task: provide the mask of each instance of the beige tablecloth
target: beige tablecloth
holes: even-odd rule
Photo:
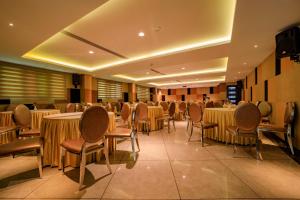
[[[60,113],[60,110],[52,109],[43,109],[39,110],[31,110],[32,118],[31,127],[35,129],[39,129],[40,127],[42,118],[45,116],[53,114],[57,114]],[[7,111],[3,112],[0,112],[0,126],[15,126],[15,125],[12,118],[13,112],[11,111]],[[13,131],[6,134],[0,136],[0,144],[8,143],[16,138],[16,133],[17,132]]]
[[[67,113],[52,115],[47,116],[43,118],[41,126],[41,134],[44,138],[44,153],[43,164],[45,165],[56,166],[61,167],[60,156],[60,145],[64,140],[69,139],[76,139],[80,137],[79,123],[82,113],[83,112],[78,112],[74,113]],[[66,165],[70,165],[74,167],[78,166],[79,162],[78,156],[67,153],[66,158]],[[109,132],[115,128],[115,116],[113,112],[108,112],[109,116]],[[93,159],[92,155],[87,158],[88,163]]]
[[[226,142],[227,137],[226,136],[226,128],[229,126],[234,126],[235,124],[234,116],[235,108],[205,108],[203,118],[204,122],[210,122],[217,123],[218,125],[218,132],[213,133],[212,129],[206,131],[205,133],[207,137],[218,141],[225,142]],[[240,137],[238,139],[238,144],[245,145],[250,144],[248,143],[252,141],[248,138]],[[231,136],[230,135],[228,143],[233,143],[233,137]]]

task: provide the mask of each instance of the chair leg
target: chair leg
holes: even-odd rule
[[[79,186],[79,190],[80,190],[83,184],[85,172],[86,158],[86,156],[84,150],[83,151],[81,155],[80,170]]]
[[[201,128],[201,139],[202,147],[204,147],[204,130],[202,126]]]
[[[261,153],[261,141],[257,136],[256,141],[256,155],[257,159],[262,160],[263,160]]]
[[[112,169],[111,169],[109,161],[108,148],[108,140],[107,139],[103,140],[105,141],[104,144],[104,151],[105,159],[107,167],[108,168],[110,173],[112,173]]]
[[[288,127],[287,136],[287,141],[291,151],[292,155],[294,155],[294,151],[293,146],[291,132],[291,127]]]
[[[135,146],[134,141],[135,143],[135,137],[133,133],[131,135],[131,143],[132,147],[132,151],[135,155]]]
[[[191,132],[188,140],[189,142],[191,138],[193,133],[193,122],[191,125]]]
[[[170,120],[168,118],[168,133],[170,133]]]
[[[189,126],[190,122],[189,118],[187,121],[187,126],[186,131],[188,131]]]
[[[60,147],[60,151],[61,157],[60,155],[61,165],[62,172],[64,175],[65,161],[65,149],[62,147]]]
[[[172,121],[173,121],[173,125],[174,131],[176,131],[175,122],[174,118]]]
[[[140,147],[139,143],[138,136],[135,132],[134,135],[135,133],[135,138],[138,149],[138,151],[140,151]]]
[[[38,155],[37,154],[37,159],[39,171],[40,178],[42,178],[42,154],[40,151]]]
[[[235,154],[237,150],[236,142],[237,143],[236,141],[237,139],[236,140],[237,136],[236,135],[232,136],[234,137],[233,142],[233,149]]]

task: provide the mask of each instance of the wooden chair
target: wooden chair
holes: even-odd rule
[[[236,141],[238,137],[243,137],[254,138],[256,141],[256,147],[257,159],[261,159],[262,161],[261,148],[261,141],[258,134],[257,128],[260,122],[261,118],[260,112],[256,106],[254,104],[250,103],[243,103],[237,107],[235,111],[234,116],[236,122],[236,126],[229,126],[226,131],[227,135],[226,144],[229,139],[229,135],[232,135],[234,138],[234,152],[236,152],[236,145],[237,141]]]
[[[41,178],[42,176],[42,167],[43,147],[43,143],[42,138],[38,137],[32,137],[34,138],[18,139],[12,142],[5,144],[0,144],[0,157],[10,155],[15,155],[19,153],[29,152],[32,151],[36,151],[37,153],[37,157],[39,172]],[[8,131],[12,131],[12,129],[9,130],[9,129],[4,130],[3,128],[0,128],[0,134],[3,134],[7,132]]]
[[[272,108],[270,103],[265,101],[261,101],[257,106],[261,114],[261,122],[264,123],[270,123],[270,118],[269,118],[272,112]]]
[[[191,138],[193,133],[193,127],[200,128],[201,130],[201,142],[203,147],[204,145],[204,130],[213,128],[213,129],[219,125],[215,123],[211,123],[203,122],[203,112],[200,106],[195,103],[192,103],[189,108],[189,113],[191,121],[191,131],[190,136],[188,140],[189,142]]]
[[[143,103],[138,103],[136,107],[135,114],[135,120],[136,128],[138,128],[140,124],[145,125],[147,134],[149,135],[150,133],[150,120],[148,118],[148,109],[147,104]]]
[[[105,139],[105,134],[108,128],[109,124],[109,117],[107,112],[104,108],[97,106],[92,106],[85,111],[82,115],[80,122],[80,127],[81,137],[77,139],[73,139],[65,140],[61,145],[61,155],[62,171],[64,174],[64,168],[65,152],[67,151],[73,154],[80,156],[80,170],[79,191],[83,183],[84,179],[86,160],[86,156],[95,152],[100,153],[100,151],[104,151],[106,162],[107,167],[110,173],[112,172],[109,162],[108,151],[108,143],[106,137]]]
[[[291,151],[292,155],[294,155],[294,152],[292,140],[292,132],[294,123],[296,107],[294,102],[287,102],[286,104],[284,116],[284,126],[282,126],[274,124],[260,124],[258,128],[259,131],[271,132],[276,133],[284,134],[285,137]]]
[[[13,113],[13,119],[17,127],[18,138],[19,137],[27,137],[40,136],[40,130],[38,129],[32,129],[31,124],[32,118],[30,110],[24,105],[23,104],[19,104],[15,109]]]
[[[169,106],[167,102],[162,101],[161,103],[160,101],[160,105],[161,105],[163,109],[164,115],[169,115],[168,111],[169,107]]]
[[[76,105],[72,103],[68,103],[66,106],[66,112],[68,113],[72,112],[76,112]]]
[[[117,123],[117,127],[121,127],[128,128],[128,121],[130,114],[130,105],[128,103],[124,103],[122,107],[122,109],[119,117],[117,118],[116,119]]]
[[[210,101],[205,104],[205,108],[213,108],[214,106],[214,105],[213,101]]]
[[[136,128],[138,124],[138,119],[136,119],[136,111],[133,111],[132,113],[131,122],[132,120],[132,125],[131,129],[127,128],[120,127],[116,127],[113,131],[106,133],[105,136],[107,138],[111,138],[115,139],[116,138],[129,138],[131,139],[132,151],[134,155],[134,160],[136,157],[135,145],[134,142],[136,142],[138,149],[139,152],[140,150],[140,148],[138,138],[137,130]],[[127,103],[126,105],[129,107],[129,106]],[[124,103],[123,108],[125,105]],[[128,117],[127,118],[128,120]]]
[[[183,115],[184,120],[186,120],[186,114],[187,104],[184,102],[180,102],[179,107],[179,113]]]
[[[164,115],[160,117],[156,118],[156,123],[158,123],[158,121],[165,121],[163,122],[167,121],[168,125],[168,133],[170,133],[170,123],[172,120],[174,129],[176,132],[175,121],[175,102],[172,102],[169,107],[168,112],[169,114],[168,115]]]

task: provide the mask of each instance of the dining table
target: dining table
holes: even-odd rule
[[[79,127],[80,120],[83,112],[74,112],[72,113],[64,113],[45,116],[42,121],[41,126],[41,135],[44,140],[44,148],[43,165],[48,166],[57,167],[61,168],[61,163],[60,156],[61,154],[60,149],[60,145],[64,140],[71,139],[78,139],[81,135]],[[79,166],[79,162],[80,160],[79,156],[67,152],[65,159],[65,166],[69,165],[73,167]],[[112,131],[116,127],[115,122],[115,114],[112,112],[108,112],[109,120],[109,124],[108,131]],[[96,159],[94,154],[87,156],[87,162],[90,162]],[[109,145],[113,145],[113,142],[109,142]]]
[[[40,109],[38,110],[30,110],[31,114],[31,128],[36,129],[40,129],[41,122],[43,117],[49,115],[56,114],[60,113],[60,110],[56,109]],[[2,111],[4,112],[0,112],[0,127],[5,126],[15,126],[15,124],[13,118],[13,111]],[[11,131],[5,134],[1,135],[0,136],[0,144],[2,144],[10,142],[16,139],[16,131]]]
[[[234,117],[234,115],[236,108],[205,108],[204,111],[203,116],[203,120],[204,122],[213,123],[217,123],[218,125],[217,131],[212,131],[214,130],[210,129],[205,130],[205,136],[209,138],[220,142],[224,142],[233,143],[234,139],[235,138],[231,135],[227,135],[226,130],[228,126],[234,126],[236,125]],[[253,144],[253,139],[244,137],[239,137],[238,135],[237,139],[237,143],[241,145],[244,145]]]

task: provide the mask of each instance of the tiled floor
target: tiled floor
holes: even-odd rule
[[[45,167],[43,179],[38,178],[38,172],[35,158],[27,155],[19,156],[13,159],[10,157],[0,158],[0,198],[31,199],[76,199],[80,198],[99,199],[257,199],[261,198],[268,199],[300,199],[300,166],[286,155],[279,147],[264,145],[263,151],[264,161],[257,161],[254,157],[256,149],[247,147],[240,147],[234,155],[232,146],[219,143],[206,139],[205,147],[201,147],[201,143],[196,141],[200,135],[193,136],[194,142],[187,143],[187,134],[185,130],[185,122],[176,122],[176,132],[167,133],[166,129],[161,131],[153,132],[148,136],[139,134],[141,149],[135,162],[131,154],[131,146],[129,141],[120,142],[117,147],[118,151],[111,155],[111,164],[114,172],[109,175],[105,163],[92,163],[87,166],[83,190],[78,191],[79,168],[67,168],[66,174],[62,175],[58,168]]]

